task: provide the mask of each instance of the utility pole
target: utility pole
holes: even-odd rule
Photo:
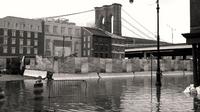
[[[171,29],[172,40],[172,44],[173,44],[174,32],[176,29],[170,26],[170,25],[166,25]]]

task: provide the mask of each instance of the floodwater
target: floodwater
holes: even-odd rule
[[[151,84],[151,76],[137,76],[129,78],[113,78],[108,79],[76,81],[50,81],[52,82],[43,81],[44,84],[42,88],[34,88],[33,86],[36,80],[12,81],[4,82],[0,82],[0,85],[5,92],[6,100],[0,103],[0,112],[195,112],[200,110],[200,99],[189,96],[186,96],[183,91],[192,81],[192,75],[181,75],[177,76],[163,76],[162,81],[162,88],[155,87],[155,78],[154,76]],[[44,90],[37,93],[32,92],[37,90],[41,89]]]

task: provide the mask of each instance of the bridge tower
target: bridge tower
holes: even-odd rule
[[[111,5],[105,5],[101,7],[95,7],[95,23],[96,27],[103,29],[114,34],[122,36],[121,35],[121,9],[122,5],[120,4],[115,3]]]

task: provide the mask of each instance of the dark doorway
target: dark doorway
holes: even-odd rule
[[[20,58],[7,58],[6,61],[6,73],[9,74],[20,74]]]

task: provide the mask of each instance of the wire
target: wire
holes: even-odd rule
[[[121,10],[133,20],[140,26],[144,29],[155,37],[155,34],[153,33],[144,26],[138,21],[135,19],[127,12],[123,9]]]
[[[124,25],[122,25],[122,26],[131,32],[139,37],[144,38],[144,37],[136,33],[129,28]]]
[[[42,18],[47,18],[51,19],[52,18],[56,18],[68,16],[80,14],[94,11],[94,9],[90,10],[84,11],[74,13],[61,15],[55,16],[44,17]]]
[[[149,36],[134,26],[129,22],[123,18],[121,19],[124,21],[135,29],[143,35],[149,38],[150,39],[156,40],[154,38]]]

